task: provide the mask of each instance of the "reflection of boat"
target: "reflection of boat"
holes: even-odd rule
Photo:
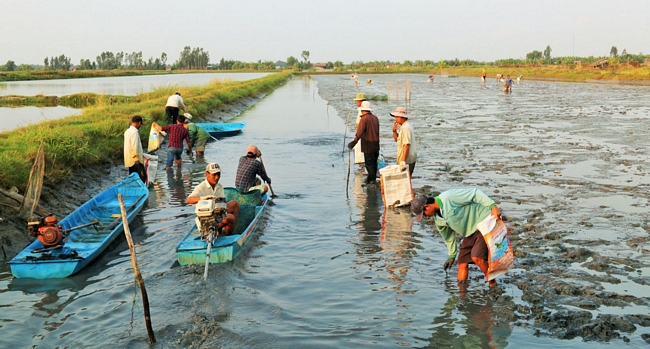
[[[222,263],[234,260],[239,254],[254,233],[258,220],[266,206],[268,197],[267,194],[260,195],[258,191],[248,194],[241,194],[236,188],[224,188],[227,201],[236,200],[240,203],[240,208],[235,230],[235,234],[226,236],[218,236],[211,249],[210,259],[210,263]],[[180,265],[197,264],[203,264],[206,260],[207,243],[201,237],[197,228],[196,223],[193,226],[176,247],[177,257]]]
[[[234,136],[242,132],[247,122],[236,122],[234,123],[197,123],[197,125],[205,129],[212,136],[219,139],[220,138]]]
[[[122,217],[116,219],[112,216],[122,214],[116,194],[122,194],[127,213],[128,222],[132,221],[145,203],[149,193],[147,187],[140,179],[137,173],[133,173],[122,181],[92,198],[58,223],[64,229],[88,223],[95,219],[104,224],[96,229],[89,226],[70,232],[69,238],[62,247],[51,249],[45,248],[41,240],[36,240],[21,252],[9,262],[13,276],[20,278],[33,278],[37,279],[56,278],[63,278],[78,272],[104,251],[109,244],[123,231]],[[38,249],[42,252],[32,252]]]

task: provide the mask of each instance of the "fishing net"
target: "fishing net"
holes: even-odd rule
[[[261,204],[261,192],[258,190],[254,190],[246,193],[242,193],[237,189],[228,187],[224,189],[226,197],[226,201],[236,200],[241,206],[246,205],[250,205],[255,206]]]
[[[402,99],[407,101],[411,99],[411,85],[410,80],[406,79],[403,83],[400,81],[386,81],[386,96],[388,100],[402,100]]]
[[[251,205],[240,205],[239,215],[237,219],[235,230],[235,234],[242,234],[255,217],[256,211],[256,207]]]
[[[23,200],[19,209],[19,215],[27,219],[32,219],[35,210],[38,205],[40,198],[43,182],[45,168],[44,149],[44,143],[42,140],[37,153],[31,170],[29,179]]]

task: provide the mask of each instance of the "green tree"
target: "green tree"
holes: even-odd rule
[[[543,55],[545,59],[550,60],[551,58],[551,53],[552,49],[551,49],[550,45],[547,45],[546,49],[544,50]]]
[[[287,65],[291,67],[293,67],[299,61],[293,56],[289,56],[286,61]]]
[[[444,60],[440,59],[438,62],[437,67],[441,70],[441,74],[443,69],[447,68],[448,65],[447,64]]]
[[[45,57],[44,61],[44,65],[46,69],[49,65],[49,61],[48,57]]]
[[[526,55],[526,59],[529,60],[534,61],[542,58],[542,52],[535,50],[527,54]]]
[[[302,51],[301,56],[303,59],[306,65],[307,62],[308,64],[310,53],[309,51],[304,51],[306,50]]]
[[[612,46],[612,48],[610,50],[610,56],[613,57],[617,57],[618,55],[618,48],[617,50],[616,46]]]
[[[8,60],[6,64],[5,63],[3,71],[12,71],[16,70],[16,65],[14,61],[10,60]]]

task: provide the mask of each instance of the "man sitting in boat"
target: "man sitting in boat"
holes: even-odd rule
[[[219,183],[218,184],[221,174],[220,166],[216,163],[209,163],[206,168],[206,180],[195,187],[194,189],[186,201],[187,204],[195,204],[200,200],[206,200],[220,198],[224,198],[225,196],[223,185]],[[234,234],[239,211],[239,202],[232,200],[227,203],[227,215],[216,227],[220,235],[230,235]]]
[[[263,165],[257,158],[261,157],[261,153],[257,146],[253,145],[248,145],[245,156],[240,157],[236,176],[235,185],[242,193],[248,192],[254,190],[259,190],[263,193],[268,192],[268,186],[262,185],[261,180],[256,176],[260,176],[266,183],[271,184],[271,180],[267,175]]]

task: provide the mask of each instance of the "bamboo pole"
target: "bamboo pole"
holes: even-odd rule
[[[350,107],[348,114],[346,118],[345,130],[344,131],[343,141],[342,156],[344,156],[344,151],[346,146],[345,142],[347,133],[348,126],[350,115],[351,112],[353,107]]]
[[[151,344],[156,343],[156,341],[151,323],[148,298],[144,282],[137,264],[136,252],[133,243],[129,228],[129,224],[122,194],[118,194],[118,198],[120,206],[123,223],[123,227],[131,255],[131,260],[134,271],[135,277],[140,287],[142,296],[145,319],[145,323],[149,338]]]

